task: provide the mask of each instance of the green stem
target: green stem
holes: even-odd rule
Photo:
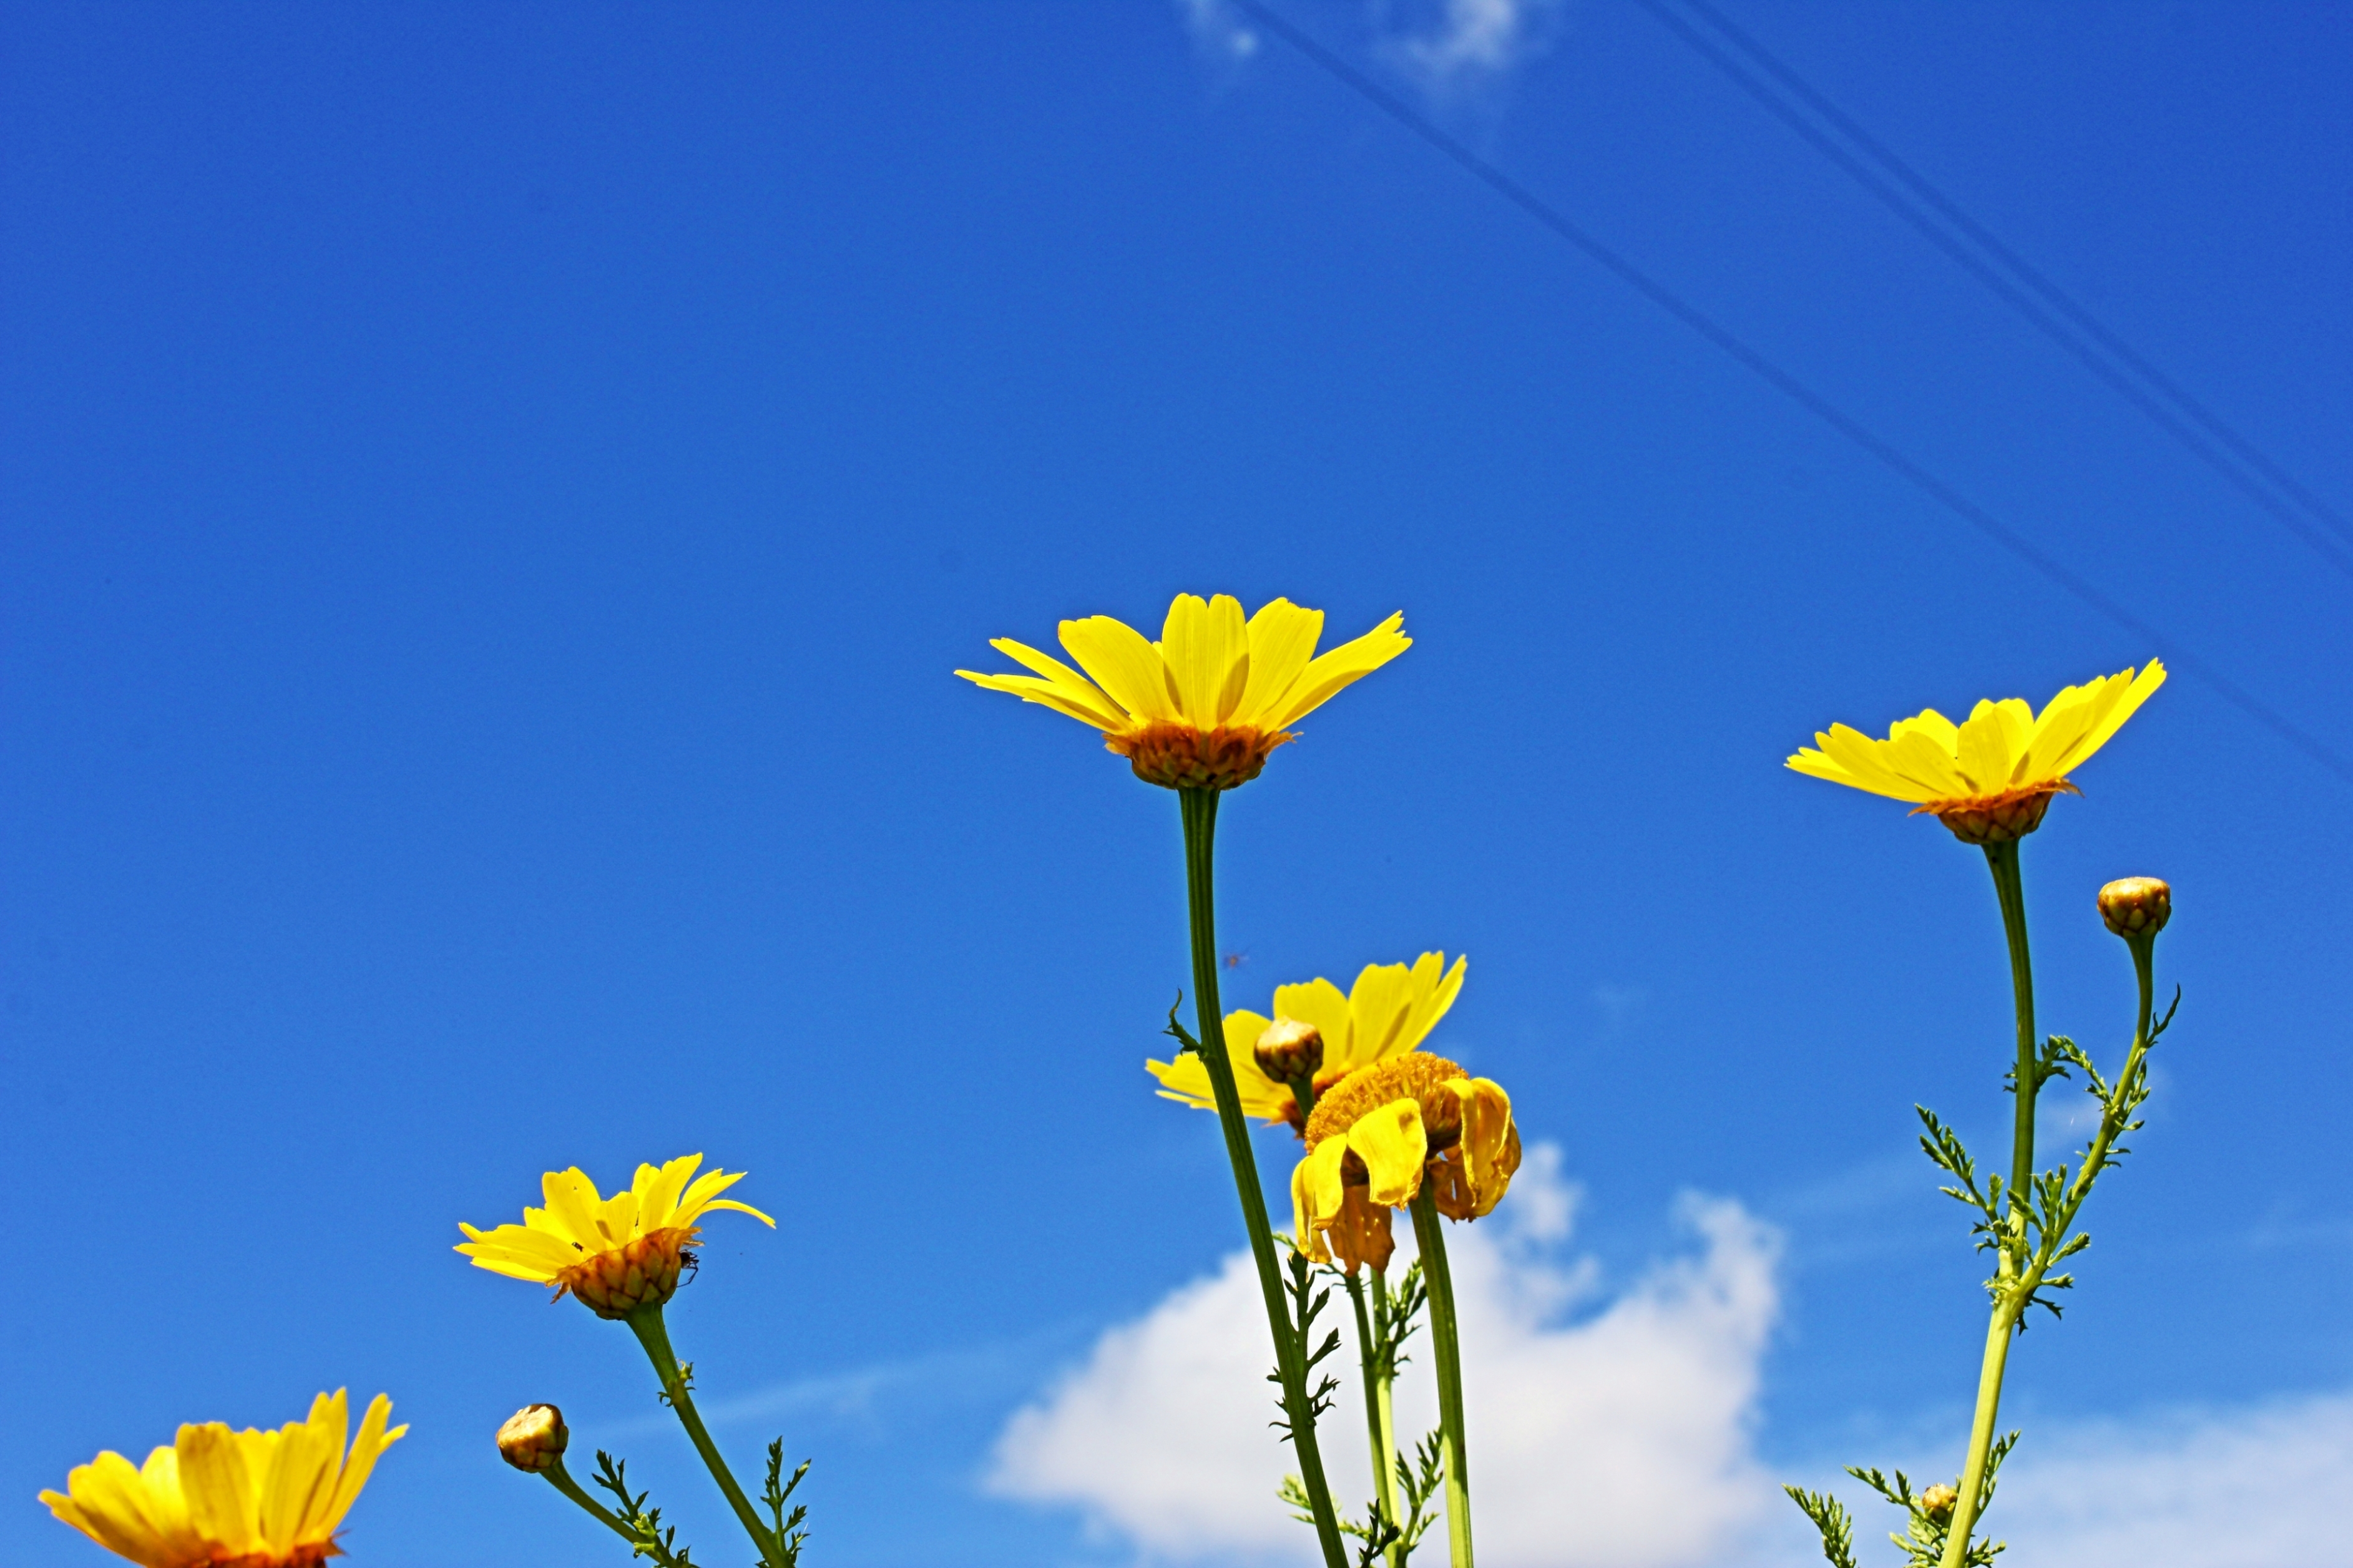
[[[1968,1447],[1941,1568],[1962,1568],[1980,1505],[1983,1479],[1989,1458],[2010,1342],[2026,1298],[2016,1294],[2016,1287],[2029,1268],[2030,1214],[2034,1171],[2035,1118],[2040,1082],[2031,960],[2018,839],[1983,846],[2000,900],[2011,970],[2016,1032],[2012,1152],[2006,1233],[1998,1238],[1997,1294],[1989,1328]]]
[[[638,1538],[620,1518],[596,1501],[571,1476],[559,1456],[552,1468],[543,1473],[547,1480],[575,1504],[634,1546]]]
[[[1217,791],[1188,788],[1178,791],[1186,848],[1191,953],[1200,1053],[1210,1082],[1273,1338],[1286,1416],[1326,1568],[1348,1568],[1347,1557],[1320,1456],[1306,1376],[1305,1350],[1293,1331],[1284,1282],[1275,1250],[1260,1178],[1224,1037],[1219,989],[1214,911],[1213,842],[1219,798]]]
[[[2008,1352],[2013,1335],[2017,1315],[2007,1298],[1993,1310],[1984,1350],[1967,1463],[1959,1483],[1940,1568],[1960,1568],[1966,1563],[1969,1538],[1982,1498],[1984,1479],[1996,1425]]]
[[[1386,1312],[1367,1313],[1366,1288],[1368,1281],[1377,1303],[1385,1290],[1381,1274],[1366,1269],[1368,1279],[1351,1270],[1343,1279],[1354,1310],[1365,1393],[1367,1430],[1377,1505],[1383,1517],[1392,1528],[1402,1531],[1406,1522],[1399,1515],[1396,1492],[1396,1458],[1391,1395],[1394,1375],[1392,1354],[1385,1331],[1377,1339],[1377,1325],[1386,1331]],[[1392,1568],[1404,1568],[1401,1542],[1393,1540],[1385,1553]]]
[[[2011,971],[2016,1026],[2015,1095],[2010,1195],[2013,1215],[2024,1215],[2034,1173],[2035,1107],[2039,1089],[2032,981],[2018,840],[1983,846],[2000,901]]]
[[[2153,931],[2126,937],[2135,961],[2139,991],[2135,1036],[2124,1067],[2110,1090],[2110,1100],[2104,1109],[2101,1124],[2087,1150],[2086,1156],[2068,1191],[2062,1210],[2044,1243],[2047,1250],[2061,1244],[2106,1161],[2108,1152],[2129,1119],[2137,1088],[2146,1072],[2146,1058],[2150,1045],[2153,1013]]]
[[[1378,1446],[1381,1458],[1385,1505],[1394,1511],[1397,1505],[1396,1492],[1398,1455],[1393,1404],[1394,1365],[1379,1381],[1377,1391]],[[1388,1557],[1391,1568],[1404,1568],[1407,1560],[1405,1545],[1401,1538],[1389,1547]],[[1393,1518],[1393,1521],[1401,1532],[1410,1521]]]
[[[736,1481],[699,1415],[668,1336],[659,1304],[639,1309],[625,1320],[638,1337],[655,1369],[666,1396],[706,1466],[754,1543],[763,1563],[784,1568],[772,1536]]]
[[[1425,1181],[1410,1204],[1418,1248],[1427,1286],[1432,1346],[1439,1393],[1451,1568],[1472,1568],[1472,1543],[1467,1468],[1466,1427],[1459,1349],[1459,1332],[1442,1227],[1430,1184]]]

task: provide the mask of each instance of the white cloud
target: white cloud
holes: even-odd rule
[[[1905,1467],[1918,1482],[1956,1467],[1959,1434],[1937,1430],[1883,1452],[1803,1465],[1761,1464],[1754,1454],[1760,1360],[1777,1312],[1776,1235],[1732,1201],[1686,1196],[1678,1212],[1697,1245],[1615,1292],[1602,1289],[1594,1263],[1563,1256],[1578,1194],[1560,1178],[1557,1150],[1537,1145],[1494,1222],[1449,1228],[1463,1327],[1481,1554],[1495,1568],[1819,1568],[1812,1530],[1778,1491],[1782,1479],[1833,1488],[1857,1512],[1859,1556],[1866,1565],[1897,1561],[1883,1539],[1895,1515],[1836,1468],[1849,1459]],[[1312,1563],[1313,1539],[1272,1498],[1290,1455],[1268,1424],[1275,1413],[1257,1279],[1244,1253],[1100,1338],[1080,1364],[1005,1425],[987,1482],[997,1495],[1079,1510],[1096,1530],[1155,1559]],[[2031,1422],[2004,1480],[1989,1525],[2011,1544],[2007,1568],[2301,1568],[2344,1560],[2343,1478],[2353,1471],[2353,1391],[2231,1407],[2158,1409],[2125,1418]],[[1335,1490],[1355,1511],[1370,1487],[1353,1382],[1320,1427]],[[1435,1423],[1426,1360],[1416,1360],[1399,1389],[1400,1433],[1419,1433]]]
[[[2012,1544],[1999,1561],[2013,1568],[2305,1568],[2344,1560],[2345,1477],[2353,1471],[2353,1394],[2338,1393],[2228,1409],[2188,1409],[2146,1415],[2128,1421],[2056,1422],[2033,1425],[2007,1467],[1987,1527]],[[1876,1542],[1896,1521],[1896,1513],[1842,1476],[1836,1490],[1858,1511],[1858,1542]],[[1775,1563],[1820,1563],[1808,1526],[1792,1510],[1787,1526],[1775,1530]],[[1945,1465],[1910,1467],[1915,1478],[1948,1471],[1955,1455],[1947,1451]]]
[[[1242,23],[1238,14],[1221,0],[1176,0],[1177,8],[1198,48],[1214,60],[1230,64],[1245,60],[1257,53],[1261,42],[1256,32]]]
[[[1698,1250],[1659,1264],[1613,1300],[1597,1301],[1594,1267],[1558,1261],[1576,1196],[1559,1179],[1557,1150],[1537,1146],[1494,1223],[1451,1227],[1450,1247],[1461,1316],[1482,1555],[1494,1566],[1658,1568],[1710,1563],[1770,1504],[1772,1486],[1749,1454],[1760,1357],[1777,1309],[1775,1235],[1732,1201],[1686,1198],[1678,1208]],[[1003,1496],[1078,1507],[1094,1525],[1156,1556],[1312,1561],[1313,1539],[1272,1499],[1289,1454],[1271,1429],[1270,1354],[1256,1278],[1246,1254],[1235,1254],[1216,1274],[1180,1288],[1141,1319],[1105,1332],[1083,1363],[1008,1422],[997,1443],[990,1488]],[[1319,1426],[1335,1488],[1349,1500],[1370,1490],[1354,1386]],[[1401,1433],[1435,1424],[1425,1348],[1418,1335],[1398,1398]]]
[[[1384,59],[1435,93],[1496,81],[1541,51],[1563,0],[1373,0],[1368,7],[1372,47]],[[1199,53],[1213,64],[1230,68],[1257,56],[1263,41],[1243,10],[1226,0],[1175,0],[1176,7]]]
[[[1441,11],[1425,29],[1393,38],[1389,44],[1396,56],[1416,73],[1438,86],[1483,77],[1497,77],[1512,69],[1537,49],[1546,23],[1558,0],[1444,0]]]

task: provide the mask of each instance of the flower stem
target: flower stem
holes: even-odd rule
[[[2017,1055],[2013,1074],[2013,1144],[2005,1231],[1998,1239],[1997,1291],[1984,1352],[1969,1441],[1940,1568],[1962,1568],[1982,1500],[1983,1484],[1994,1436],[2009,1346],[2026,1300],[2014,1288],[2029,1268],[2030,1212],[2034,1170],[2035,1117],[2040,1079],[2031,962],[2018,839],[1983,846],[2002,911],[2013,985]]]
[[[1343,1277],[1354,1310],[1365,1392],[1366,1423],[1377,1505],[1385,1521],[1400,1532],[1406,1524],[1398,1509],[1392,1387],[1395,1374],[1394,1350],[1388,1335],[1388,1313],[1382,1310],[1367,1314],[1366,1284],[1377,1307],[1386,1290],[1380,1272],[1366,1269],[1364,1277],[1353,1269]],[[1392,1568],[1404,1568],[1402,1540],[1392,1540],[1385,1554]]]
[[[1393,1363],[1378,1384],[1377,1391],[1377,1424],[1379,1450],[1384,1464],[1382,1486],[1385,1507],[1395,1510],[1398,1458],[1393,1402],[1395,1372]],[[1407,1560],[1405,1544],[1401,1539],[1391,1544],[1388,1555],[1392,1568],[1404,1568]],[[1409,1521],[1393,1518],[1393,1522],[1401,1531]]]
[[[1347,1568],[1347,1558],[1316,1441],[1304,1350],[1294,1332],[1250,1141],[1223,1033],[1214,912],[1213,840],[1219,796],[1213,790],[1186,788],[1178,791],[1186,849],[1192,965],[1200,1053],[1210,1082],[1274,1341],[1284,1411],[1326,1568]]]
[[[1982,1498],[1985,1474],[1995,1430],[2009,1347],[2016,1331],[2017,1310],[2006,1297],[1994,1307],[1984,1350],[1967,1462],[1959,1483],[1940,1568],[1960,1568],[1966,1563],[1970,1536]]]
[[[619,1518],[596,1501],[571,1476],[559,1456],[551,1468],[542,1473],[550,1483],[579,1507],[634,1546],[638,1543],[638,1538]]]
[[[2013,1142],[2010,1193],[2012,1215],[2024,1215],[2034,1173],[2035,1107],[2039,1090],[2032,979],[2020,861],[2020,841],[2014,840],[1984,846],[2001,906],[2013,984],[2017,1057],[2014,1080]]]
[[[687,1379],[682,1373],[666,1331],[661,1307],[658,1304],[634,1311],[625,1320],[635,1333],[657,1373],[666,1396],[698,1452],[757,1549],[762,1563],[784,1568],[773,1540],[744,1490],[736,1481],[695,1408]]]
[[[1432,1349],[1439,1391],[1451,1568],[1472,1568],[1472,1547],[1465,1434],[1465,1408],[1461,1371],[1458,1323],[1442,1227],[1430,1183],[1426,1179],[1410,1203],[1418,1248],[1427,1283]]]

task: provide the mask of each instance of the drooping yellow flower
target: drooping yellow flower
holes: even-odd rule
[[[1339,1263],[1352,1273],[1361,1265],[1384,1269],[1393,1248],[1389,1215],[1413,1201],[1426,1181],[1434,1184],[1432,1202],[1440,1213],[1461,1221],[1492,1213],[1521,1163],[1521,1146],[1507,1094],[1493,1080],[1471,1078],[1458,1064],[1428,1054],[1409,1054],[1356,1070],[1319,1098],[1303,1131],[1307,1151],[1293,1171],[1295,1236],[1310,1259]]]
[[[1275,1019],[1313,1024],[1322,1037],[1322,1059],[1312,1079],[1318,1094],[1356,1068],[1416,1050],[1452,1005],[1463,984],[1468,957],[1458,957],[1449,971],[1442,952],[1425,952],[1412,964],[1366,965],[1345,996],[1326,978],[1274,989],[1272,1019],[1246,1009],[1226,1014],[1223,1023],[1225,1039],[1244,1114],[1273,1123],[1301,1124],[1293,1090],[1261,1068],[1254,1047]],[[1208,1071],[1198,1057],[1187,1052],[1172,1064],[1150,1059],[1145,1068],[1160,1081],[1160,1095],[1196,1108],[1215,1110]]]
[[[69,1472],[66,1493],[45,1489],[38,1496],[56,1516],[110,1551],[146,1568],[311,1568],[341,1552],[332,1539],[380,1456],[407,1427],[386,1428],[391,1402],[381,1394],[371,1403],[347,1454],[348,1405],[345,1390],[316,1395],[307,1418],[274,1431],[233,1431],[224,1423],[180,1426],[173,1446],[154,1447],[142,1468],[112,1450]]]
[[[577,1168],[543,1174],[544,1209],[525,1207],[522,1225],[504,1224],[487,1233],[460,1222],[469,1241],[455,1247],[480,1268],[519,1279],[554,1285],[558,1298],[569,1292],[602,1317],[617,1319],[668,1300],[677,1289],[688,1250],[700,1244],[699,1216],[714,1209],[746,1213],[773,1227],[773,1218],[744,1204],[718,1195],[744,1176],[718,1170],[695,1177],[702,1157],[697,1152],[660,1165],[639,1164],[630,1188],[603,1200],[592,1180]]]
[[[1788,768],[1816,777],[1915,804],[1915,814],[1933,814],[1965,842],[1983,844],[2013,840],[2038,827],[2050,801],[2058,792],[2077,793],[2067,773],[2099,750],[2167,678],[2162,663],[2153,658],[2137,677],[2133,668],[2061,690],[2037,715],[2023,700],[1978,700],[1967,721],[1957,726],[1933,709],[1895,723],[1883,742],[1838,724],[1786,761]]]
[[[1222,594],[1208,600],[1180,593],[1172,603],[1158,643],[1105,615],[1059,623],[1059,639],[1085,674],[1011,638],[994,638],[991,647],[1036,673],[1030,676],[955,672],[978,685],[1044,705],[1103,731],[1108,750],[1129,759],[1137,777],[1169,788],[1230,789],[1255,778],[1273,748],[1294,738],[1288,726],[1410,646],[1397,613],[1357,639],[1315,656],[1324,615],[1277,598],[1245,620],[1239,601]]]

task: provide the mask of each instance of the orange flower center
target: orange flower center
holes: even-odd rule
[[[601,1317],[625,1319],[639,1308],[666,1302],[676,1291],[690,1248],[700,1244],[698,1227],[661,1228],[617,1247],[591,1255],[560,1271],[555,1278],[557,1298],[569,1292]]]
[[[2023,837],[2038,828],[2051,801],[2058,793],[2081,794],[2069,781],[2042,782],[1990,795],[1930,801],[1918,805],[1910,815],[1934,815],[1962,841],[1979,845],[2006,842]]]
[[[1203,730],[1186,722],[1163,721],[1131,732],[1106,735],[1106,748],[1129,759],[1135,775],[1145,782],[1171,788],[1231,789],[1250,781],[1259,774],[1272,749],[1294,738],[1289,731],[1266,731],[1250,726],[1219,727]]]
[[[1309,1150],[1326,1139],[1344,1134],[1357,1121],[1380,1107],[1403,1099],[1413,1099],[1419,1106],[1430,1152],[1436,1154],[1461,1141],[1461,1108],[1455,1095],[1439,1090],[1442,1083],[1470,1077],[1457,1063],[1425,1053],[1409,1052],[1353,1071],[1318,1100],[1303,1132]]]

